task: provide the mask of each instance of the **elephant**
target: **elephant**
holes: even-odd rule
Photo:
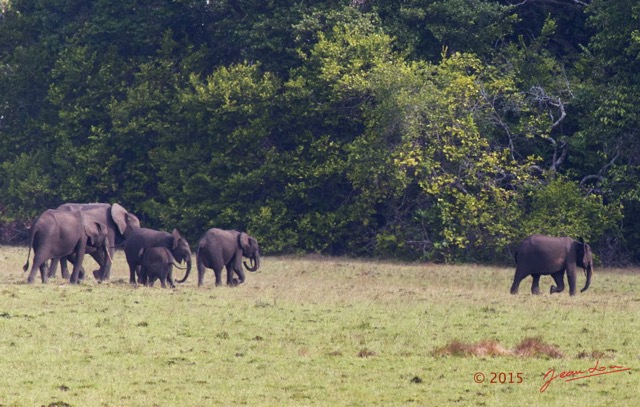
[[[154,247],[163,247],[168,249],[176,261],[181,263],[185,261],[187,265],[187,273],[189,273],[192,264],[190,247],[186,239],[182,237],[177,229],[173,229],[172,233],[145,228],[139,228],[131,231],[124,243],[124,249],[126,258],[130,271],[130,283],[136,285],[136,271],[141,271],[141,261],[145,250]],[[139,272],[139,278],[141,283],[146,283],[146,276]]]
[[[564,289],[564,273],[567,273],[569,285],[569,292],[572,297],[576,292],[576,267],[582,267],[586,275],[586,283],[581,292],[585,291],[589,288],[593,272],[593,260],[590,246],[581,238],[577,241],[569,237],[556,237],[534,234],[524,239],[519,245],[515,254],[515,259],[517,265],[511,290],[511,294],[516,294],[521,281],[530,274],[533,279],[531,290],[533,294],[540,294],[539,281],[541,275],[551,275],[557,286],[550,286],[550,293],[561,293]]]
[[[168,281],[171,288],[175,288],[172,271],[174,260],[173,256],[167,247],[153,247],[152,248],[144,249],[141,258],[140,264],[141,268],[140,275],[142,279],[147,280],[141,282],[152,287],[156,279],[159,279],[161,284],[162,288],[166,288],[166,282]]]
[[[103,224],[107,225],[108,236],[109,242],[116,246],[122,245],[128,234],[141,226],[138,218],[119,204],[97,203],[82,204],[74,203],[67,203],[60,206],[56,209],[64,211],[80,211],[90,215]],[[100,258],[98,252],[90,253],[99,266],[99,270],[93,272],[95,278],[99,281],[104,281],[110,279],[111,269],[111,263],[106,262],[104,257]],[[53,259],[51,265],[49,273],[49,277],[53,277],[56,271],[58,259]],[[61,264],[62,274],[64,278],[68,278],[68,274],[63,258]],[[113,258],[115,251],[114,247],[109,247],[109,256]]]
[[[58,262],[60,263],[62,276],[66,279],[69,279],[69,275],[67,262],[70,262],[73,266],[75,263],[75,257],[73,254],[68,256],[59,258],[55,258],[51,260],[51,265],[49,269],[48,276],[50,278],[55,276],[56,268]],[[96,249],[91,246],[87,246],[85,254],[90,254],[98,264],[106,265],[108,259],[113,259],[109,253],[109,250],[105,251]],[[80,281],[84,279],[85,275],[85,270],[81,264],[78,277]],[[99,282],[98,275],[99,270],[94,270],[94,276]]]
[[[73,212],[49,209],[40,215],[32,227],[30,245],[27,261],[22,270],[26,272],[29,267],[29,260],[32,247],[34,251],[33,264],[28,279],[28,283],[33,284],[38,270],[40,268],[42,282],[46,284],[48,277],[46,262],[50,259],[61,258],[69,258],[74,265],[70,280],[71,284],[77,284],[79,280],[79,274],[85,253],[92,253],[103,252],[97,257],[108,259],[105,263],[110,265],[111,261],[108,251],[109,243],[107,226],[90,215],[79,211]]]
[[[260,266],[260,256],[258,243],[256,239],[243,232],[232,230],[225,230],[213,228],[207,231],[202,237],[199,242],[196,253],[198,276],[198,286],[202,286],[205,272],[205,268],[212,268],[214,272],[217,286],[222,285],[221,276],[222,268],[226,266],[227,274],[227,285],[233,286],[237,286],[245,281],[242,258],[243,256],[250,259],[251,265],[247,265],[244,261],[244,267],[251,272],[257,271]],[[182,280],[178,280],[178,283],[184,283],[190,274],[188,269]],[[234,272],[238,275],[239,279],[233,277]]]

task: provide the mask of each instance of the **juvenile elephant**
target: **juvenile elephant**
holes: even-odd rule
[[[243,232],[213,228],[204,233],[200,240],[197,249],[196,254],[198,274],[198,286],[202,286],[205,272],[205,268],[211,268],[214,272],[217,286],[222,285],[221,276],[222,268],[226,266],[227,274],[227,284],[233,286],[243,283],[245,279],[242,258],[243,256],[250,259],[251,265],[244,263],[244,267],[251,272],[255,272],[260,266],[260,256],[258,243],[256,239]],[[182,283],[186,281],[189,275],[188,269],[183,279],[177,282]],[[238,275],[239,279],[233,277],[234,272]]]
[[[511,294],[516,294],[521,281],[530,274],[533,279],[531,290],[533,294],[540,294],[539,281],[541,275],[551,275],[557,286],[551,286],[550,293],[558,293],[564,291],[564,273],[566,272],[568,278],[570,295],[575,295],[576,289],[576,267],[582,267],[586,275],[586,283],[581,292],[585,291],[589,288],[593,271],[593,264],[591,248],[581,237],[578,241],[568,237],[553,237],[541,235],[531,235],[522,241],[516,251],[515,258],[517,265],[511,290]]]
[[[192,262],[191,257],[191,253],[188,242],[180,234],[176,228],[172,233],[145,228],[139,228],[134,230],[128,235],[124,245],[125,256],[130,270],[130,284],[136,284],[136,272],[140,271],[139,277],[142,284],[146,283],[146,275],[141,273],[141,262],[143,254],[146,250],[155,247],[163,247],[169,250],[174,259],[179,262],[185,261],[187,265],[187,275],[190,271]]]
[[[122,245],[128,234],[133,230],[140,228],[140,221],[135,215],[129,212],[119,204],[97,203],[82,204],[74,203],[66,203],[56,209],[63,211],[80,211],[89,215],[98,221],[106,225],[109,242],[115,246]],[[93,272],[95,278],[100,281],[109,280],[111,272],[111,263],[106,262],[104,256],[101,257],[99,253],[90,253],[99,266],[99,270]],[[53,259],[50,266],[49,277],[53,277],[56,271],[58,259]],[[62,274],[64,278],[68,278],[68,273],[63,259],[62,266]],[[115,251],[114,247],[109,247],[109,256],[113,258]]]
[[[24,272],[28,270],[31,247],[34,251],[33,264],[28,279],[28,283],[33,283],[38,269],[40,269],[42,282],[46,284],[48,276],[46,263],[49,259],[60,258],[68,258],[73,260],[74,265],[70,280],[71,283],[78,283],[80,270],[85,253],[101,251],[107,260],[107,265],[111,262],[108,252],[109,243],[107,230],[107,226],[89,215],[81,212],[72,212],[56,210],[47,210],[40,215],[32,227],[30,245],[27,261],[23,268]]]
[[[168,281],[171,288],[175,288],[172,272],[174,259],[169,249],[162,247],[154,247],[144,250],[141,260],[141,267],[140,276],[145,276],[142,278],[146,279],[146,285],[153,286],[156,279],[159,279],[161,284],[162,288],[166,288],[166,282]]]

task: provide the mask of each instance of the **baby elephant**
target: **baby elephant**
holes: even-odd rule
[[[140,272],[141,282],[149,286],[153,286],[156,279],[160,279],[160,281],[162,288],[166,288],[166,282],[168,281],[171,288],[175,288],[175,286],[172,274],[174,259],[169,249],[162,247],[150,247],[152,248],[145,249],[142,255]]]

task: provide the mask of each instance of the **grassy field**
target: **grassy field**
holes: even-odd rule
[[[289,406],[497,405],[633,405],[640,397],[640,273],[636,270],[596,270],[590,290],[572,298],[566,293],[549,296],[550,276],[541,278],[542,297],[530,295],[530,279],[524,280],[516,297],[509,294],[514,268],[415,264],[306,257],[265,257],[259,272],[248,275],[246,283],[237,288],[213,287],[213,273],[208,271],[203,289],[196,288],[196,275],[175,290],[130,286],[123,253],[117,253],[111,282],[98,285],[92,278],[74,287],[57,278],[46,284],[27,285],[22,269],[28,249],[3,246],[0,250],[0,406],[195,406],[214,405]],[[579,276],[578,285],[582,287],[585,277]],[[93,259],[84,263],[93,270]],[[551,379],[546,391],[539,391]],[[174,270],[179,278],[185,272]]]

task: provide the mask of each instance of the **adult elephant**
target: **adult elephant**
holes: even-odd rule
[[[531,290],[533,294],[540,294],[539,281],[541,275],[551,275],[557,286],[551,286],[550,293],[558,293],[564,291],[564,273],[566,272],[568,278],[570,295],[575,295],[576,289],[576,267],[582,267],[586,275],[586,283],[581,292],[586,291],[590,286],[593,270],[593,264],[591,248],[582,238],[577,241],[569,237],[553,237],[535,234],[528,237],[522,241],[516,251],[515,258],[517,265],[511,290],[511,294],[516,294],[520,283],[525,277],[531,275],[533,279]]]
[[[168,249],[173,257],[178,262],[186,262],[187,266],[187,274],[189,273],[192,265],[191,254],[190,248],[187,240],[182,237],[177,229],[173,229],[172,233],[145,228],[139,228],[132,231],[127,237],[124,244],[124,249],[126,258],[130,271],[130,284],[136,284],[136,273],[141,271],[142,257],[146,249],[157,247],[163,247]],[[140,282],[146,285],[146,275],[140,274]]]
[[[198,274],[198,286],[202,286],[206,267],[214,270],[216,286],[222,285],[221,276],[222,268],[226,266],[227,274],[227,284],[233,286],[243,283],[245,280],[242,258],[245,257],[250,260],[251,265],[247,265],[244,261],[244,267],[251,272],[257,271],[260,266],[260,259],[259,246],[257,240],[246,233],[233,230],[225,230],[212,228],[205,233],[200,240],[197,249],[196,254]],[[188,269],[183,279],[177,282],[182,283],[186,281],[189,275]],[[238,275],[239,279],[233,277],[234,272]]]
[[[38,269],[40,269],[42,282],[46,284],[48,276],[46,263],[49,259],[60,258],[72,259],[74,265],[70,280],[71,283],[79,283],[79,273],[85,253],[90,252],[103,252],[98,257],[105,256],[107,265],[111,263],[108,252],[109,243],[107,226],[90,215],[82,212],[74,212],[55,210],[47,210],[40,215],[32,227],[30,245],[27,261],[23,268],[24,272],[28,270],[31,247],[34,251],[33,264],[28,279],[28,283],[34,282]]]
[[[97,203],[82,204],[74,203],[66,203],[56,209],[63,211],[80,211],[89,215],[107,226],[108,238],[112,245],[118,246],[122,245],[129,233],[134,230],[140,228],[140,221],[135,215],[129,212],[119,204]],[[111,263],[106,262],[103,257],[101,258],[98,253],[90,253],[99,266],[99,270],[93,272],[95,278],[100,281],[109,280],[111,273]],[[58,259],[53,259],[50,268],[49,277],[53,277],[56,271]],[[113,258],[115,251],[114,247],[109,247],[109,256]],[[66,267],[62,267],[62,273],[64,278],[68,278]]]

